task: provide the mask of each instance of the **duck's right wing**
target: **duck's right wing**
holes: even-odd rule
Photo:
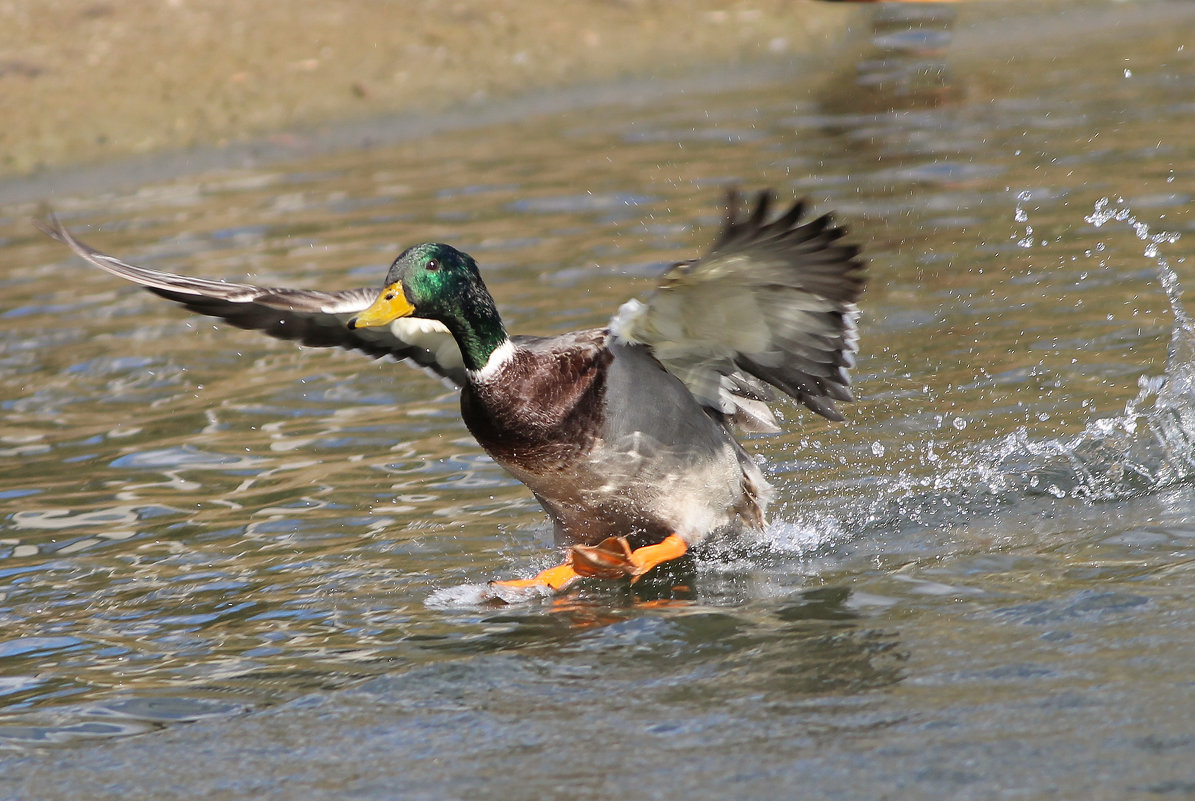
[[[684,383],[701,403],[732,418],[750,431],[777,430],[766,404],[775,398],[769,387],[777,388],[819,414],[835,421],[843,418],[834,401],[853,401],[848,370],[854,366],[857,349],[857,302],[865,282],[859,248],[839,241],[846,232],[826,215],[805,222],[805,204],[799,201],[771,220],[771,193],[758,194],[754,208],[745,218],[738,217],[739,197],[731,191],[726,223],[710,251],[698,260],[677,264],[667,272],[661,285],[645,299],[626,302],[610,323],[611,333],[617,340],[650,348],[657,360]]]
[[[174,274],[134,265],[103,253],[77,240],[53,214],[35,224],[46,234],[71,248],[75,253],[94,266],[135,283],[160,296],[176,302],[197,313],[221,318],[237,327],[254,330],[311,347],[336,347],[358,351],[376,358],[388,357],[423,367],[460,388],[466,381],[461,353],[449,331],[439,322],[416,318],[400,318],[387,327],[348,329],[347,321],[370,305],[379,293],[377,289],[362,288],[330,292],[303,289],[262,287]]]

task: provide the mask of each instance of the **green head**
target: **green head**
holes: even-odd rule
[[[477,370],[484,366],[491,352],[508,338],[492,298],[485,286],[473,257],[444,244],[428,243],[411,247],[400,254],[391,266],[377,300],[348,323],[350,329],[386,325],[399,318],[410,316],[439,321],[447,327],[458,343],[467,369]]]

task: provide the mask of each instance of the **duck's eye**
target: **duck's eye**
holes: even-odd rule
[[[435,259],[431,259],[426,262],[425,269],[428,271],[436,271],[440,268],[440,263]]]
[[[395,297],[395,293],[393,292],[389,292],[385,294],[384,298],[386,301],[390,301],[394,299]]]

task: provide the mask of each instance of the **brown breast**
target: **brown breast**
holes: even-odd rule
[[[599,329],[550,338],[519,341],[511,359],[484,382],[470,382],[461,393],[462,418],[478,442],[500,464],[533,472],[557,470],[561,464],[584,455],[603,426],[606,368],[613,357],[605,345],[606,331]]]

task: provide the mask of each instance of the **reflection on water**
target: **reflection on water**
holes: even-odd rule
[[[1191,566],[1192,338],[1181,300],[1190,212],[1192,61],[1172,16],[1187,13],[1177,4],[1136,4],[1130,13],[1142,35],[1043,50],[958,31],[944,51],[936,32],[925,41],[962,91],[948,103],[914,103],[886,112],[833,90],[816,102],[794,97],[791,81],[719,93],[687,92],[645,108],[615,106],[423,139],[303,163],[204,174],[131,192],[55,200],[65,222],[102,248],[145,264],[203,275],[323,288],[375,285],[402,244],[445,239],[477,256],[512,330],[546,334],[600,323],[673,259],[690,255],[713,235],[723,185],[774,186],[837,210],[871,257],[856,402],[837,426],[786,408],[785,434],[749,439],[780,492],[766,538],[708,553],[633,587],[604,584],[543,604],[497,610],[470,603],[471,589],[494,577],[528,575],[554,561],[544,516],[525,490],[483,457],[460,423],[454,394],[414,369],[284,345],[198,319],[79,264],[27,226],[28,207],[0,208],[6,263],[0,330],[0,749],[83,743],[11,795],[70,798],[71,781],[114,770],[125,781],[210,789],[220,766],[260,759],[370,797],[388,797],[361,777],[402,777],[428,797],[557,795],[548,773],[626,795],[622,777],[695,797],[769,797],[796,774],[814,796],[881,797],[896,776],[912,797],[985,797],[1015,774],[1032,787],[1092,787],[1088,759],[1110,767],[1099,781],[1119,798],[1183,779],[1173,756],[1195,734],[1173,698],[1189,680]],[[264,795],[247,770],[220,785],[235,797]],[[161,768],[152,778],[130,768],[149,754]],[[994,85],[1016,51],[1015,86]],[[461,757],[447,777],[436,752]],[[21,782],[27,771],[3,769],[0,782]],[[583,713],[587,740],[570,734]]]
[[[949,4],[886,3],[880,6],[873,17],[872,51],[858,61],[856,85],[860,91],[851,93],[848,103],[856,111],[866,108],[889,111],[905,111],[920,107],[932,107],[957,98],[957,87],[949,75],[948,50],[952,38],[951,30],[957,15],[955,7]]]

